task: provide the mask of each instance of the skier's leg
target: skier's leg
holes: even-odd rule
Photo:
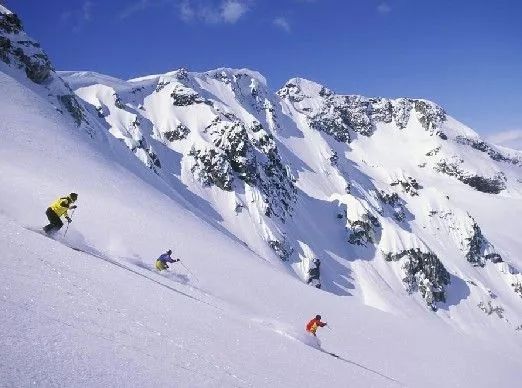
[[[46,213],[45,213],[49,221],[49,224],[43,227],[44,232],[47,233],[51,230],[52,226],[52,217],[51,213],[54,213],[51,208],[47,208],[49,209],[46,209]]]
[[[160,260],[157,260],[156,263],[156,268],[160,271],[167,269],[165,267],[165,263]]]
[[[50,208],[48,208],[46,212],[46,214],[50,223],[50,224],[44,227],[44,231],[49,234],[50,233],[54,233],[60,229],[63,225],[63,223],[58,215]]]

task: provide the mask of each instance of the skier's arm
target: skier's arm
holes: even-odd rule
[[[64,207],[68,209],[74,209],[78,206],[72,204],[69,199],[64,199],[64,200],[60,202],[60,206]],[[68,221],[70,220],[67,209],[64,214],[63,214]]]

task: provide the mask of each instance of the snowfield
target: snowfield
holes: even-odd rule
[[[55,72],[45,54],[23,30],[14,15],[0,5],[0,350],[0,387],[41,386],[318,387],[517,387],[522,377],[522,266],[520,236],[522,205],[522,153],[491,145],[429,101],[414,99],[375,99],[339,95],[313,82],[295,78],[274,94],[261,74],[248,70],[220,69],[204,73],[175,72],[125,81],[89,72]],[[79,193],[78,208],[67,231],[52,239],[38,232],[46,222],[45,210],[53,200],[72,191]],[[181,261],[162,273],[154,269],[154,260],[170,247]],[[329,325],[318,330],[319,342],[304,331],[305,324],[318,313]],[[320,258],[320,270],[314,271],[313,258]]]

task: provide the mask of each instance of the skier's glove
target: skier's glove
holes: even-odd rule
[[[72,222],[72,219],[70,217],[66,217],[67,222],[70,223]]]
[[[70,209],[76,209],[77,207],[77,205],[73,205],[68,208]]]

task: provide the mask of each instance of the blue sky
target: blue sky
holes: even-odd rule
[[[393,97],[423,97],[439,103],[452,115],[485,135],[507,131],[522,131],[522,1],[513,0],[271,0],[14,0],[0,1],[22,17],[26,31],[40,42],[59,70],[92,70],[122,78],[165,72],[181,67],[196,71],[208,70],[218,67],[248,67],[259,71],[266,76],[272,89],[278,89],[289,77],[300,76],[317,81],[340,93]]]

